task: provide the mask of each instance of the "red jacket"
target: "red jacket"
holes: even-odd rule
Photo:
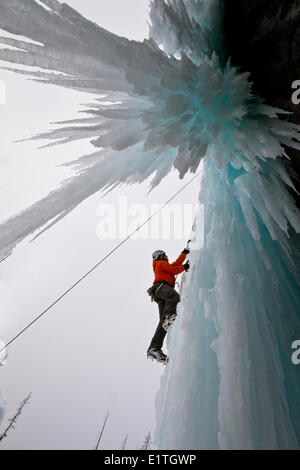
[[[173,287],[175,283],[175,275],[182,273],[185,269],[182,264],[186,257],[187,254],[181,253],[174,263],[169,264],[169,262],[165,260],[153,260],[153,270],[155,274],[155,278],[153,283],[164,280],[166,281]]]

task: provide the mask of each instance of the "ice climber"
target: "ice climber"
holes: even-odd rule
[[[166,363],[168,362],[168,358],[162,351],[163,342],[168,329],[175,320],[177,313],[176,314],[177,303],[180,302],[180,295],[175,289],[175,275],[179,274],[189,269],[189,260],[184,264],[182,264],[189,252],[189,248],[185,248],[175,262],[169,264],[167,254],[162,250],[157,250],[152,254],[153,262],[153,269],[155,276],[153,284],[147,291],[154,301],[158,303],[159,313],[159,322],[147,352],[147,357],[158,360],[159,362]]]

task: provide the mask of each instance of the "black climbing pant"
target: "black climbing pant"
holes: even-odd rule
[[[169,284],[165,281],[159,281],[154,285],[155,289],[153,297],[153,300],[158,303],[159,313],[159,322],[154,335],[152,339],[151,343],[148,349],[157,348],[161,350],[166,333],[166,331],[162,327],[162,323],[166,317],[171,315],[176,314],[177,303],[180,302],[180,296],[176,290]]]

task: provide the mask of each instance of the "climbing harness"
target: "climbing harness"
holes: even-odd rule
[[[153,284],[147,291],[148,293],[151,298],[151,302],[155,301],[154,300],[154,297],[157,293],[158,291],[164,283],[164,280],[157,289],[155,284]]]

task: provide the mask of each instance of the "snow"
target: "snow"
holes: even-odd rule
[[[29,74],[44,82],[104,96],[85,111],[89,116],[33,137],[51,139],[54,144],[89,138],[97,151],[74,162],[77,172],[46,197],[2,224],[0,238],[0,256],[10,252],[20,241],[52,220],[56,223],[86,198],[97,192],[124,183],[142,182],[154,174],[150,187],[154,188],[175,167],[181,179],[188,172],[195,172],[203,161],[204,173],[199,200],[204,206],[205,237],[203,247],[192,252],[190,258],[193,267],[181,285],[180,315],[173,328],[168,344],[171,360],[162,379],[161,389],[157,397],[157,421],[156,444],[163,449],[261,449],[298,448],[300,439],[299,412],[296,406],[300,375],[289,359],[293,333],[299,330],[299,275],[296,270],[299,254],[300,216],[292,194],[294,190],[288,171],[288,158],[284,147],[300,148],[299,126],[288,122],[285,111],[270,107],[253,95],[248,73],[240,73],[227,61],[222,46],[222,2],[215,0],[151,1],[150,38],[141,43],[117,36],[85,20],[71,8],[60,8],[57,1],[42,2],[60,16],[60,24],[53,20],[53,14],[46,9],[41,13],[34,1],[30,16],[18,17],[18,6],[23,6],[25,0],[16,0],[9,9],[10,21],[19,33],[44,45],[18,43],[24,51],[0,50],[0,59],[14,63],[53,71],[42,74],[33,70]],[[0,0],[0,27],[4,28],[7,14]]]

